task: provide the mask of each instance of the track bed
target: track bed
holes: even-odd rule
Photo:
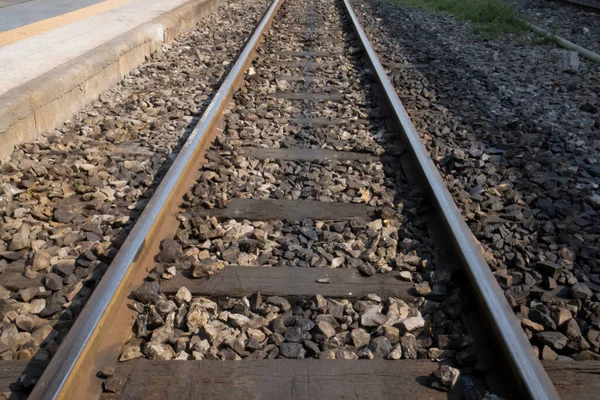
[[[257,398],[315,398],[339,398],[349,394],[389,398],[393,393],[410,398],[441,398],[447,395],[427,386],[431,374],[439,368],[439,359],[462,369],[463,381],[478,383],[469,392],[478,397],[488,390],[475,368],[474,342],[459,319],[464,303],[451,276],[458,268],[440,252],[426,230],[426,204],[419,190],[412,190],[397,158],[403,151],[387,128],[354,36],[337,2],[289,1],[283,4],[228,112],[224,113],[222,131],[207,151],[196,183],[184,196],[175,238],[163,240],[148,282],[134,292],[138,313],[133,334],[120,357],[125,360],[103,386],[128,398],[143,398],[159,392],[162,397],[189,390],[201,391],[206,398],[234,398],[247,391]],[[163,376],[154,386],[147,385],[149,375]],[[122,389],[113,386],[126,376],[128,381]],[[453,392],[456,397],[464,390],[462,382]],[[154,324],[157,311],[164,324]],[[184,369],[191,379],[180,379]],[[216,376],[227,376],[227,380],[214,380]],[[159,281],[162,294],[154,291]],[[168,307],[166,315],[157,308]]]
[[[122,398],[294,398],[489,398],[496,394],[507,397],[558,398],[553,382],[565,393],[585,397],[593,385],[574,389],[595,373],[595,365],[584,364],[561,371],[556,363],[546,362],[546,374],[464,221],[383,71],[347,0],[275,0],[186,142],[94,294],[32,393],[34,399],[48,396]]]

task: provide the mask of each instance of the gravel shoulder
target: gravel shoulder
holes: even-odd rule
[[[541,44],[533,34],[518,38],[506,36],[491,40],[474,35],[469,25],[446,15],[434,15],[377,1],[362,3],[354,1],[355,8],[366,31],[388,70],[399,95],[433,157],[467,222],[482,245],[486,258],[541,359],[599,359],[600,311],[600,276],[599,255],[600,164],[598,160],[600,124],[600,66],[581,59],[578,71],[564,72],[557,66],[561,51],[552,44]],[[417,68],[406,68],[401,64],[422,64]]]
[[[557,1],[539,0],[511,0],[519,11],[520,11],[526,16],[528,21],[558,35],[563,37],[593,52],[600,53],[600,18],[599,14],[582,10]],[[600,5],[600,2],[586,1],[590,4]]]
[[[195,123],[210,100],[225,72],[262,16],[268,1],[228,1],[194,29],[166,45],[145,63],[124,78],[120,84],[59,129],[45,134],[39,140],[19,146],[0,170],[0,216],[2,220],[0,231],[0,306],[3,317],[0,338],[0,356],[5,360],[50,359],[105,271]]]

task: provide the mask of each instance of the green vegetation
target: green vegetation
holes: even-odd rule
[[[525,25],[523,20],[511,4],[504,0],[389,0],[393,3],[406,6],[410,6],[430,11],[446,12],[451,14],[460,19],[472,22],[476,31],[483,32],[493,35],[504,33],[517,33],[525,30]]]

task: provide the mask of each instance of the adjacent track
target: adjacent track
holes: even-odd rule
[[[32,392],[30,399],[98,397],[105,381],[98,377],[99,371],[117,367],[109,390],[125,398],[173,397],[230,398],[274,398],[443,398],[447,395],[425,386],[422,379],[436,370],[438,363],[416,358],[432,358],[433,344],[456,337],[485,336],[499,351],[491,364],[486,349],[475,352],[488,367],[488,374],[478,374],[467,355],[469,343],[439,358],[453,359],[455,353],[463,354],[461,369],[477,390],[505,390],[508,395],[536,399],[560,398],[531,347],[399,99],[348,1],[275,0],[252,36],[82,312]],[[233,313],[286,319],[279,328],[290,345],[258,346],[252,353],[233,344],[180,361],[158,355],[175,333],[156,345],[154,361],[141,358],[118,364],[124,348],[148,350],[148,337],[158,330],[151,320],[160,300],[166,309],[162,326],[168,326],[171,303],[178,307],[204,304],[226,322],[241,329],[243,322],[226,317]],[[365,304],[376,307],[380,300],[388,308],[405,306],[417,328],[398,322],[408,343],[396,346],[406,354],[402,360],[390,361],[392,351],[370,345],[368,353],[346,342],[332,350],[326,342],[334,335],[338,342],[360,326],[369,326],[367,341],[384,337],[373,322],[365,322]],[[423,302],[415,301],[414,280],[421,294],[441,308],[457,288],[475,294],[475,325],[459,314],[427,332],[431,342],[414,346],[429,312]],[[345,312],[336,318],[339,325],[330,336],[318,316],[337,306]],[[289,337],[289,322],[289,310],[302,335],[296,342]],[[470,284],[457,285],[459,273],[447,265],[459,264]],[[178,355],[188,355],[191,334],[178,337],[183,346]],[[489,386],[478,381],[482,377],[511,383]],[[451,397],[472,389],[464,384],[451,391]],[[179,290],[185,286],[193,297],[207,297],[193,302]],[[341,249],[344,242],[362,243],[362,247]],[[148,280],[161,283],[162,298],[155,288]],[[354,360],[372,352],[375,360]],[[422,284],[423,276],[432,276],[431,286]],[[396,254],[396,247],[404,246],[405,253]],[[324,353],[338,360],[321,360]],[[254,360],[218,361],[250,357]],[[422,206],[424,196],[432,210]],[[243,312],[244,307],[244,296],[251,299]],[[505,370],[497,376],[494,366]],[[361,254],[366,246],[373,252]],[[311,327],[302,332],[301,323]]]
[[[566,4],[570,6],[575,7],[581,9],[585,11],[596,13],[600,13],[600,7],[597,5],[595,5],[587,3],[574,0],[553,0],[555,1]]]

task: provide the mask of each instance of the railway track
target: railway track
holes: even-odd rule
[[[161,183],[89,301],[31,393],[30,398],[178,398],[191,396],[208,398],[294,398],[445,398],[449,389],[451,398],[481,398],[488,391],[510,398],[558,399],[554,386],[530,346],[395,93],[347,1],[275,0]]]
[[[599,13],[600,13],[600,4],[592,4],[575,0],[554,0],[554,1],[562,3],[588,12]]]

